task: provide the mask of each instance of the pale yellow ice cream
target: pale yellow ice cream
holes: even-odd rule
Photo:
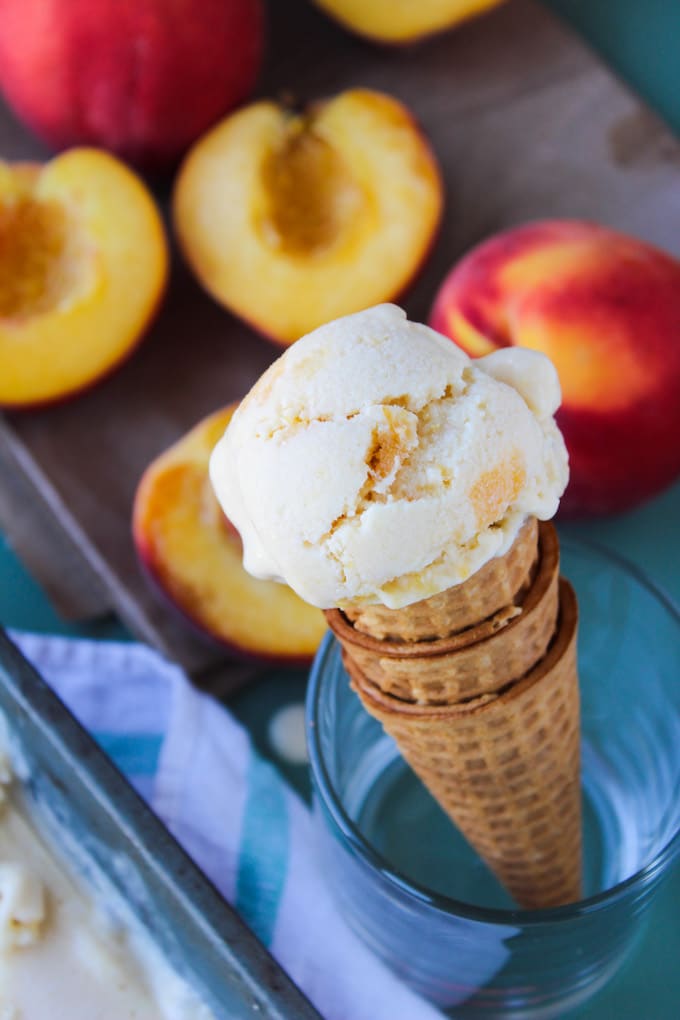
[[[158,951],[141,932],[121,926],[107,903],[95,902],[88,889],[62,864],[32,818],[18,784],[12,785],[12,773],[2,745],[5,738],[3,720],[0,716],[0,1020],[182,1020],[215,1020],[212,1014],[169,967]]]
[[[546,356],[516,347],[472,361],[449,340],[426,327],[409,321],[397,306],[383,305],[329,323],[298,341],[269,368],[242,402],[213,453],[210,466],[211,481],[225,514],[242,535],[245,568],[256,576],[284,581],[307,601],[324,609],[362,600],[399,608],[462,582],[494,556],[507,551],[527,515],[552,518],[568,479],[567,452],[553,416],[562,398],[556,371]]]

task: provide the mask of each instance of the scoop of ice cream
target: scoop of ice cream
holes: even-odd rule
[[[10,862],[2,861],[0,865],[0,949],[22,948],[32,944],[38,939],[45,916],[45,899],[44,888],[41,879],[20,862]]]
[[[552,417],[561,400],[556,370],[545,356],[521,349],[504,350],[474,362],[450,341],[426,326],[410,322],[398,307],[385,304],[329,323],[298,341],[271,365],[242,402],[212,455],[209,474],[225,514],[242,535],[245,568],[255,576],[283,581],[309,602],[324,609],[362,600],[398,608],[462,582],[486,562],[508,550],[527,515],[547,519],[554,515],[568,478],[566,447]]]

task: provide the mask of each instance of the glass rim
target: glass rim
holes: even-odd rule
[[[672,835],[667,843],[642,867],[631,875],[607,889],[573,903],[542,909],[502,908],[482,907],[430,890],[393,867],[365,838],[345,810],[334,790],[319,744],[317,717],[323,667],[338,645],[337,640],[330,630],[324,637],[311,667],[306,700],[305,720],[310,767],[314,790],[343,836],[364,861],[403,894],[407,893],[411,898],[443,913],[482,923],[510,926],[538,927],[591,915],[616,903],[626,896],[630,889],[643,884],[656,875],[680,853],[680,828]],[[630,575],[652,595],[680,627],[680,609],[671,596],[653,582],[641,569],[619,554],[596,542],[586,539],[569,537],[561,540],[563,547],[583,552],[590,549]]]

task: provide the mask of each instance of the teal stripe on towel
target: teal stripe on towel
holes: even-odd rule
[[[155,733],[123,734],[104,731],[98,731],[93,734],[95,739],[123,773],[129,776],[153,776],[157,771],[163,736]]]
[[[268,946],[272,941],[279,906],[287,874],[289,848],[289,819],[282,782],[274,768],[251,752],[247,778],[247,794],[244,813],[236,891],[236,908],[262,942]]]

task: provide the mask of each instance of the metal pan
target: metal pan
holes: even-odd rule
[[[104,874],[175,970],[189,984],[221,1020],[238,1020],[255,1017],[264,1020],[320,1020],[320,1016],[235,912],[231,908],[4,633],[0,629],[0,710],[9,722],[27,794],[40,814],[50,817],[50,829],[67,834],[67,843],[77,846],[96,873]]]

